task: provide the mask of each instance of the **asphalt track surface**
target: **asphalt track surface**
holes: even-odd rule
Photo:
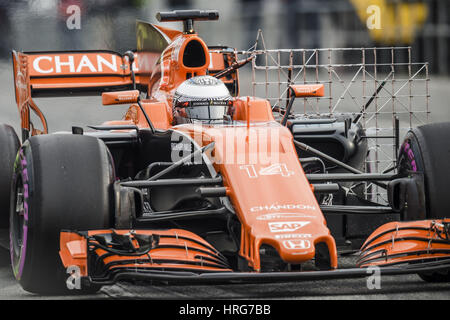
[[[416,275],[394,276],[382,276],[380,289],[368,289],[366,279],[352,279],[265,284],[231,284],[186,286],[188,285],[160,285],[156,286],[149,283],[132,283],[122,282],[112,286],[103,287],[98,294],[90,296],[74,296],[68,297],[50,296],[39,296],[25,292],[14,279],[11,271],[7,235],[6,231],[0,231],[0,299],[107,299],[111,298],[122,299],[275,299],[383,299],[391,300],[400,299],[450,299],[450,284],[432,284],[424,282]],[[108,119],[120,119],[127,108],[121,106],[101,107],[100,98],[82,98],[58,99],[41,99],[37,102],[46,115],[52,132],[63,130],[70,131],[72,125],[85,126],[91,124],[97,124]],[[17,131],[20,125],[17,109],[15,105],[12,72],[9,64],[0,63],[0,123],[7,123],[14,126]],[[450,81],[446,79],[432,79],[430,86],[432,115],[431,122],[450,121],[449,88]],[[340,259],[340,266],[350,267],[354,263],[352,258]]]
[[[154,285],[150,283],[140,282],[133,283],[121,282],[111,286],[105,286],[96,295],[63,297],[59,296],[39,296],[25,292],[17,283],[12,274],[9,259],[9,251],[2,247],[0,251],[0,299],[36,299],[40,300],[55,299],[193,299],[197,300],[222,299],[232,300],[263,299],[286,299],[290,300],[301,299],[327,300],[331,299],[354,300],[367,300],[371,299],[390,300],[401,300],[405,299],[420,300],[445,300],[450,298],[450,284],[435,284],[425,283],[416,275],[394,276],[386,276],[381,278],[380,289],[368,289],[366,279],[349,279],[282,283],[262,284],[232,284],[210,285],[182,285],[164,284]],[[341,264],[350,264],[353,259],[342,259]]]

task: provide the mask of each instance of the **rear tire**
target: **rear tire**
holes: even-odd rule
[[[70,294],[91,293],[98,291],[101,287],[87,287],[80,290],[68,290],[66,284],[68,276],[59,256],[59,235],[61,230],[75,230],[106,229],[112,227],[112,185],[114,175],[108,150],[102,141],[93,137],[77,135],[56,134],[31,137],[20,149],[16,160],[13,179],[10,216],[10,247],[13,273],[25,291],[42,294]]]
[[[0,196],[0,228],[8,228],[9,224],[10,197],[11,189],[11,181],[13,174],[14,163],[20,146],[20,142],[14,130],[10,125],[0,124]]]
[[[424,215],[426,219],[441,219],[450,216],[450,203],[448,200],[449,195],[450,161],[450,123],[436,123],[418,127],[408,132],[402,145],[399,152],[399,172],[415,171],[424,173],[426,207],[426,211]],[[450,282],[450,269],[438,272],[419,273],[419,275],[424,281],[431,282]],[[423,216],[411,217],[414,220],[424,219]]]

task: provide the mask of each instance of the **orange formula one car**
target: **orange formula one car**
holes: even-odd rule
[[[1,227],[9,227],[11,260],[14,275],[25,290],[38,293],[68,292],[73,288],[91,292],[120,280],[133,279],[190,283],[233,282],[278,282],[367,276],[368,267],[379,267],[381,275],[418,274],[427,281],[450,281],[450,257],[450,209],[448,181],[450,177],[450,123],[431,124],[413,127],[422,114],[410,104],[422,97],[427,107],[428,95],[418,94],[412,80],[421,80],[428,89],[428,76],[418,79],[419,73],[427,68],[414,63],[382,62],[382,57],[394,57],[397,48],[384,48],[389,54],[380,57],[378,49],[358,49],[362,63],[345,63],[358,71],[349,81],[337,75],[344,64],[332,59],[335,49],[293,50],[267,50],[260,33],[256,45],[246,52],[226,47],[208,47],[194,30],[194,20],[218,20],[217,11],[188,10],[157,13],[158,21],[183,21],[184,29],[180,31],[141,22],[137,22],[137,50],[121,54],[107,51],[51,52],[13,52],[15,90],[22,128],[22,144],[11,126],[0,125],[0,181]],[[90,127],[90,132],[74,126],[71,132],[48,134],[46,119],[33,101],[34,97],[101,94],[104,105],[131,104],[123,119]],[[265,98],[239,96],[240,81],[238,69],[249,63],[252,67],[252,82],[255,93],[262,86]],[[339,253],[360,253],[354,268],[338,268]],[[384,133],[382,115],[386,108],[393,117],[388,123],[390,134]],[[359,110],[339,111],[348,95]],[[389,152],[396,154],[393,161],[378,148],[390,140]],[[402,144],[399,139],[401,122],[409,128]],[[352,92],[359,82],[364,93],[358,98]],[[353,49],[343,49],[340,56],[355,56]],[[337,98],[332,83],[342,86],[343,90]],[[40,129],[30,121],[37,118],[43,122]],[[407,72],[395,71],[405,65]],[[303,108],[303,112],[293,112],[296,107]],[[265,74],[263,83],[256,79]],[[374,118],[378,125],[369,127]],[[370,82],[375,92],[367,90]]]

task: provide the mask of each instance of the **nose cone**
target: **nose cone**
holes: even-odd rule
[[[313,243],[308,239],[291,239],[289,240],[284,240],[280,241],[279,245],[279,249],[278,251],[282,260],[288,263],[299,264],[310,260],[314,258],[315,254],[315,248]]]
[[[293,264],[300,264],[316,257],[324,243],[330,268],[337,268],[337,252],[334,240],[331,235],[322,212],[308,180],[300,164],[293,142],[292,132],[277,123],[252,123],[251,128],[227,126],[210,129],[204,134],[209,136],[206,140],[216,142],[214,158],[222,160],[215,166],[224,179],[224,186],[228,188],[227,194],[236,211],[237,216],[241,224],[241,240],[239,253],[255,271],[261,271],[261,251],[265,252],[263,245],[267,245],[272,247],[269,251],[277,261]],[[229,161],[228,154],[234,155]],[[265,154],[271,157],[261,157]],[[245,135],[241,135],[242,129]]]
[[[310,260],[316,257],[317,248],[320,247],[320,256],[326,255],[331,268],[337,267],[337,261],[333,258],[336,251],[335,242],[328,229],[321,221],[314,221],[320,219],[314,219],[307,217],[295,219],[293,216],[291,219],[282,221],[278,220],[273,220],[265,221],[266,225],[265,232],[261,232],[262,226],[256,229],[261,231],[254,237],[258,238],[257,242],[260,246],[264,244],[270,245],[276,250],[283,261],[290,264],[300,264]],[[277,219],[277,216],[272,217]]]

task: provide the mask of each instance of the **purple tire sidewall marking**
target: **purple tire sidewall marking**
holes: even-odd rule
[[[410,144],[410,140],[408,138],[408,140],[404,142],[403,149],[403,150],[407,156],[412,169],[412,171],[417,172],[417,164],[415,160],[415,156]]]
[[[12,265],[14,274],[17,280],[20,280],[22,276],[25,262],[27,245],[28,229],[28,206],[29,190],[28,183],[29,179],[28,175],[26,158],[23,152],[23,148],[21,148],[19,152],[18,159],[16,159],[16,164],[19,159],[19,168],[15,168],[13,179],[15,180],[19,174],[22,176],[22,180],[24,189],[24,217],[22,246],[20,251],[18,265],[15,261],[15,256],[13,243],[12,238],[12,231],[10,231],[10,252]],[[19,170],[19,172],[16,171]]]

